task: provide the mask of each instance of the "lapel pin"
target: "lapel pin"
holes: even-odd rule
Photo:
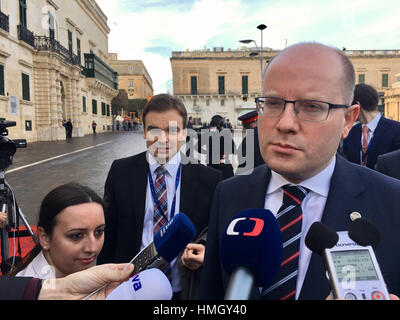
[[[350,218],[353,222],[354,221],[362,217],[360,213],[355,211],[355,212],[350,213]]]

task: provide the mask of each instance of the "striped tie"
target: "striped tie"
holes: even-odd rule
[[[160,206],[164,213],[161,213],[157,205],[158,204],[154,204],[153,227],[153,234],[155,235],[163,225],[167,222],[166,218],[168,214],[168,204],[166,184],[165,179],[166,170],[161,164],[155,171],[156,176],[155,181],[155,192],[158,202]],[[160,266],[160,269],[170,278],[170,267],[168,262],[166,262]]]
[[[157,205],[154,203],[154,218],[153,222],[154,226],[154,234],[156,234],[159,230],[167,221],[165,218],[168,212],[168,204],[166,184],[165,179],[165,175],[166,171],[163,166],[159,166],[155,171],[156,176],[155,183],[155,187],[154,185],[156,197],[161,208],[163,212],[161,213]]]
[[[276,217],[281,229],[283,248],[283,257],[280,270],[278,274],[275,278],[272,285],[263,289],[262,295],[264,300],[292,300],[295,298],[300,244],[302,221],[302,214],[301,203],[309,191],[308,189],[300,186],[291,186],[287,185],[283,187],[284,196],[283,199],[283,203]]]

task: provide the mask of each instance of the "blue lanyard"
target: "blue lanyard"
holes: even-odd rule
[[[167,221],[169,220],[168,219],[165,215],[158,200],[156,196],[154,185],[150,170],[149,171],[148,173],[150,188],[153,200],[157,207],[160,212],[166,220]],[[176,195],[180,180],[181,172],[181,165],[180,165],[177,172],[176,177],[175,188],[175,192],[171,208],[171,212],[170,216],[172,220],[175,213]]]

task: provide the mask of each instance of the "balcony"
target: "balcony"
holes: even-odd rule
[[[94,54],[84,54],[85,60],[85,66],[84,73],[86,77],[90,78],[94,78],[105,84],[113,89],[118,90],[118,73],[108,66],[107,64]]]
[[[80,65],[80,60],[78,56],[72,53],[66,48],[59,43],[58,41],[53,38],[46,36],[35,36],[34,39],[34,47],[39,51],[50,51],[55,52],[61,55],[67,62],[72,64],[75,65]]]
[[[34,47],[35,38],[34,33],[29,30],[24,26],[22,25],[18,25],[18,39],[23,41],[33,47]]]
[[[7,32],[9,32],[9,16],[4,14],[4,13],[0,11],[0,28],[6,31]]]

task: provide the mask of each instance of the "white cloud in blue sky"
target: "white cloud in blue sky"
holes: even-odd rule
[[[118,53],[119,59],[139,59],[143,61],[153,80],[155,93],[165,92],[171,88],[172,76],[169,58],[172,51],[179,51],[218,47],[237,49],[240,45],[238,40],[252,38],[260,45],[260,31],[255,27],[264,22],[268,27],[263,33],[264,46],[276,49],[301,41],[317,41],[340,48],[355,49],[400,49],[400,21],[398,12],[400,7],[398,0],[341,0],[331,1],[309,0],[166,0],[95,0],[108,18],[108,24],[111,29],[109,37],[109,51]]]

